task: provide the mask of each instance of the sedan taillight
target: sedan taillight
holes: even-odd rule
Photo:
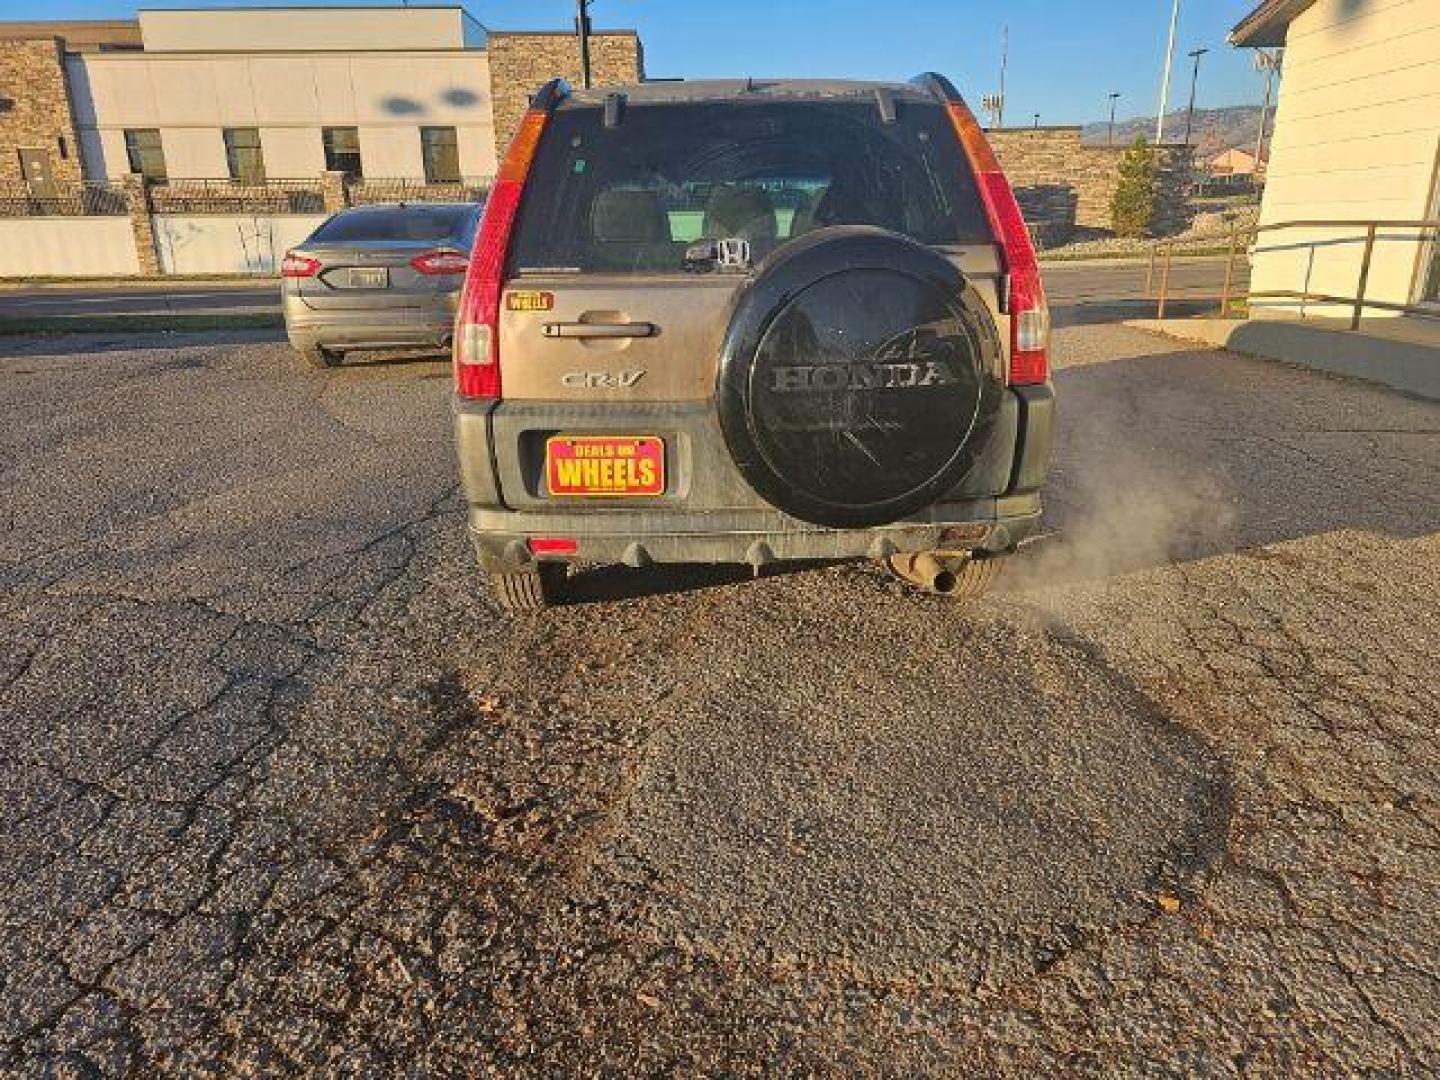
[[[428,275],[439,275],[463,273],[469,268],[469,257],[463,253],[453,249],[436,249],[417,256],[410,260],[410,265],[420,273]]]
[[[322,266],[320,260],[288,251],[281,262],[280,269],[282,277],[291,278],[306,278],[314,276]]]

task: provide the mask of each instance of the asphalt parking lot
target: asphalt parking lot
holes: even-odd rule
[[[772,575],[597,570],[579,582],[577,604],[536,617],[502,618],[486,596],[466,548],[449,441],[447,364],[395,359],[314,373],[267,336],[6,338],[0,344],[4,513],[0,555],[0,1072],[24,1076],[825,1074],[1430,1076],[1440,1069],[1440,630],[1440,407],[1356,383],[1097,325],[1061,331],[1057,380],[1064,422],[1048,518],[1056,535],[1024,552],[996,597],[966,608],[910,593],[865,564]]]

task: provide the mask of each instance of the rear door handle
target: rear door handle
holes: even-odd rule
[[[543,325],[543,335],[550,338],[616,338],[649,337],[658,334],[658,326],[648,322],[619,323],[551,322]]]

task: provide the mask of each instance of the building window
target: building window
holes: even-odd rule
[[[266,179],[262,147],[258,128],[225,128],[223,132],[228,171],[231,179],[246,183],[263,183]]]
[[[356,178],[363,176],[358,135],[358,129],[353,127],[328,127],[322,129],[322,138],[324,149],[326,171],[341,171],[349,177]]]
[[[124,135],[127,157],[130,171],[142,174],[146,179],[158,182],[166,180],[167,176],[164,156],[159,129],[125,129]]]
[[[455,127],[421,127],[420,132],[425,181],[432,183],[459,182],[461,178],[458,155],[457,135]]]

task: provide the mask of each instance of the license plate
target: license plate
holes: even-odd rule
[[[655,496],[663,494],[665,487],[663,440],[657,437],[603,436],[557,436],[546,440],[546,484],[549,495],[582,497]]]
[[[347,285],[352,288],[388,288],[388,268],[350,268],[348,272]]]

